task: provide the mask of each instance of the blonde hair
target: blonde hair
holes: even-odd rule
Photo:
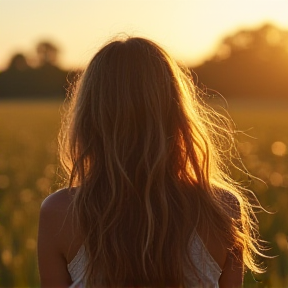
[[[94,56],[80,80],[70,99],[70,109],[63,122],[60,150],[61,161],[69,179],[69,187],[77,187],[74,203],[75,215],[83,236],[88,260],[86,272],[87,285],[92,287],[97,285],[114,287],[127,286],[185,286],[183,268],[189,241],[196,231],[206,227],[233,253],[243,255],[243,261],[247,267],[256,272],[261,272],[261,268],[255,262],[254,256],[259,254],[257,222],[247,196],[249,191],[230,178],[227,166],[231,161],[231,156],[235,150],[233,131],[226,117],[220,115],[201,100],[201,95],[193,83],[190,74],[178,65],[161,47],[146,39],[126,37],[126,39],[114,40],[106,45]]]

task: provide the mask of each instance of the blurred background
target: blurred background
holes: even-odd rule
[[[241,135],[238,140],[239,149],[245,165],[250,173],[264,180],[266,184],[256,181],[251,182],[251,186],[264,208],[275,214],[259,213],[258,217],[262,238],[268,241],[271,248],[268,254],[278,256],[265,262],[268,266],[267,273],[260,275],[245,274],[245,287],[288,287],[288,248],[287,244],[288,224],[288,34],[288,2],[275,0],[268,1],[242,0],[157,0],[151,1],[133,0],[57,0],[2,0],[0,4],[1,49],[0,62],[0,271],[0,287],[39,287],[37,265],[37,232],[39,208],[44,198],[62,185],[57,154],[57,136],[60,125],[60,116],[67,87],[77,73],[82,70],[100,46],[112,37],[119,33],[150,38],[160,44],[179,61],[191,69],[196,84],[210,95],[213,101],[223,95],[227,101],[226,108],[232,117],[238,130],[243,131],[250,136]]]

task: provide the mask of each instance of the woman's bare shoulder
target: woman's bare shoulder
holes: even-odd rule
[[[67,188],[63,188],[51,194],[47,197],[46,197],[42,203],[41,207],[41,211],[46,212],[67,211],[71,205],[75,192],[72,190]]]
[[[48,196],[42,203],[40,211],[40,225],[39,229],[47,232],[52,236],[54,235],[53,239],[56,239],[58,235],[61,235],[66,232],[71,225],[71,210],[70,208],[72,204],[73,197],[70,193],[68,189],[61,189]]]
[[[73,208],[72,210],[73,198],[75,191],[72,189],[61,189],[48,196],[43,202],[41,206],[40,212],[39,235],[40,239],[44,239],[45,243],[49,242],[68,260],[70,259],[71,247],[74,251],[73,246],[76,245],[76,250],[79,245],[77,238],[77,232],[73,224]]]
[[[47,287],[68,287],[71,283],[71,279],[67,269],[67,265],[73,258],[76,254],[81,244],[79,239],[76,237],[79,237],[73,226],[73,211],[72,207],[73,201],[73,197],[76,192],[71,189],[61,189],[48,196],[43,202],[41,206],[40,213],[38,235],[38,262],[41,281],[41,285]]]

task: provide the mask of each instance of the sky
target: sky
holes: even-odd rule
[[[0,0],[0,45],[1,49],[0,58],[0,71],[6,68],[12,55],[20,52],[32,58],[35,53],[35,48],[37,43],[48,40],[56,44],[60,51],[60,65],[64,68],[83,67],[102,44],[119,33],[125,33],[129,35],[146,37],[158,43],[174,56],[177,60],[181,60],[188,65],[197,65],[212,56],[223,38],[234,33],[242,28],[256,28],[267,22],[277,25],[281,28],[288,29],[288,0],[135,0],[16,0]]]

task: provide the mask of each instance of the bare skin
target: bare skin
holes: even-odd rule
[[[75,230],[72,224],[72,213],[71,209],[72,197],[65,188],[51,195],[45,199],[41,207],[38,237],[38,261],[41,285],[42,288],[63,287],[68,287],[73,283],[67,269],[67,264],[70,263],[77,253],[83,241],[79,232]],[[219,280],[219,288],[232,288],[241,287],[243,279],[243,264],[238,260],[212,235],[205,243],[206,247],[213,258],[216,261],[223,272]]]
[[[65,190],[61,190],[47,197],[42,204],[40,214],[38,238],[38,263],[41,283],[41,287],[67,287],[73,283],[68,272],[67,266],[77,253],[81,245],[81,238],[79,233],[73,229],[71,208],[72,196]]]

